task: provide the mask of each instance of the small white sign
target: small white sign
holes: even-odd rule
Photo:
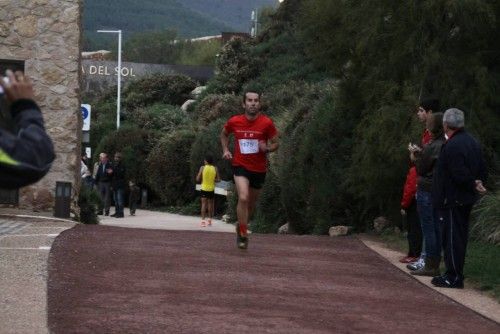
[[[85,153],[88,158],[92,157],[91,156],[91,147],[85,147]]]
[[[82,131],[88,131],[90,130],[91,110],[91,106],[88,104],[81,104],[81,110],[83,121]]]

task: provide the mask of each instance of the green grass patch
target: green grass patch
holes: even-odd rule
[[[490,295],[500,302],[500,246],[477,241],[470,241],[468,245],[464,271],[467,283],[470,283],[473,287]],[[404,234],[396,234],[391,232],[387,232],[378,237],[385,243],[388,248],[400,251],[406,253],[407,249],[407,241]],[[443,264],[440,269],[444,270]]]
[[[465,263],[464,274],[467,280],[473,284],[477,289],[491,293],[500,303],[500,246],[475,241],[469,243],[467,250],[467,254]]]

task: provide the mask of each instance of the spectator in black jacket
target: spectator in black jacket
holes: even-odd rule
[[[437,165],[437,169],[433,176],[432,193],[433,207],[438,210],[438,217],[441,222],[441,228],[446,270],[445,275],[437,276],[432,279],[432,284],[439,287],[454,288],[463,288],[463,272],[468,238],[469,220],[472,207],[479,195],[487,192],[483,184],[486,179],[486,170],[480,146],[476,140],[464,130],[464,114],[460,109],[450,108],[443,115],[443,126],[447,140],[442,147]]]
[[[6,73],[8,79],[6,80],[0,76],[0,99],[6,99],[6,103],[11,103],[10,110],[15,126],[14,133],[5,129],[0,128],[0,188],[7,189],[14,189],[28,185],[39,180],[48,172],[55,157],[52,141],[45,130],[43,118],[39,107],[34,101],[34,92],[32,82],[19,70],[15,74],[9,69]]]
[[[120,152],[116,152],[114,157],[113,172],[111,184],[112,186],[115,205],[115,213],[111,216],[118,218],[124,218],[124,194],[126,183],[125,176],[126,172],[122,162],[122,156]]]
[[[432,187],[433,175],[437,165],[437,161],[440,154],[441,148],[445,140],[442,122],[443,113],[432,113],[427,120],[427,128],[431,134],[431,140],[422,150],[412,153],[412,159],[415,163],[416,169],[418,175],[417,184],[417,206],[420,219],[426,252],[425,263],[424,267],[411,272],[413,275],[428,276],[435,276],[439,275],[439,269],[441,254],[441,236],[439,222],[432,205]]]
[[[103,207],[100,207],[98,214],[103,215],[101,214],[109,215],[110,204],[111,200],[111,182],[113,175],[113,166],[109,161],[106,153],[100,153],[99,156],[100,163],[97,167],[95,178],[95,182],[97,186],[98,191],[101,197]]]

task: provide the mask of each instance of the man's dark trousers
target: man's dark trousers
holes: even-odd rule
[[[102,202],[102,206],[105,208],[101,207],[100,206],[99,211],[102,212],[104,208],[104,210],[106,215],[109,215],[110,206],[111,198],[111,186],[110,182],[99,182],[98,185],[98,190],[101,197]]]
[[[463,273],[469,229],[469,219],[472,207],[472,205],[463,205],[439,210],[439,218],[441,222],[441,227],[444,255],[444,259],[447,270],[445,275],[451,283],[462,282],[463,280]]]

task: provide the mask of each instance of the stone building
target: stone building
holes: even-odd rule
[[[78,189],[80,165],[81,128],[82,120],[80,109],[80,86],[81,0],[0,0],[0,68],[2,72],[7,68],[23,69],[34,83],[37,101],[41,107],[45,120],[47,129],[54,142],[56,153],[56,159],[49,174],[39,182],[14,193],[1,192],[2,203],[18,201],[19,207],[40,210],[53,210],[56,181],[71,182],[73,190],[72,195],[73,202]]]

